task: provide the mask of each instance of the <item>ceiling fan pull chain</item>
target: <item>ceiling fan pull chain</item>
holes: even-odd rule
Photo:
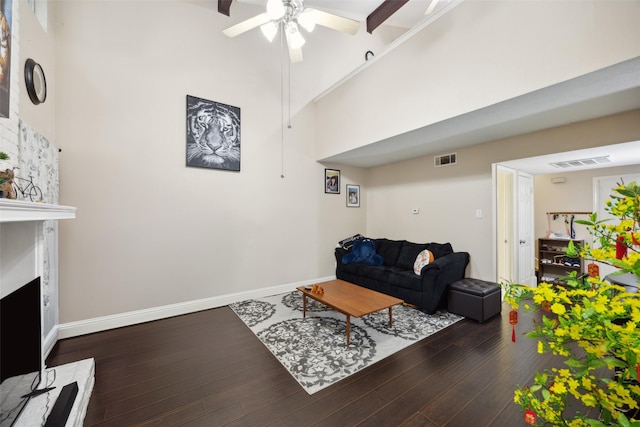
[[[284,58],[284,27],[281,22],[280,41],[280,57],[281,79],[281,144],[281,178],[284,179],[284,74],[283,76],[284,70],[283,64]]]
[[[289,96],[288,103],[288,129],[292,129],[291,120],[291,63],[289,60],[288,65],[288,98]]]

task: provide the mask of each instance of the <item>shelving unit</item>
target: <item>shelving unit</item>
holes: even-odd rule
[[[561,285],[567,283],[561,278],[568,276],[570,272],[577,271],[579,276],[584,273],[584,261],[580,258],[570,258],[566,256],[564,250],[572,240],[575,246],[582,246],[584,241],[575,239],[571,240],[540,238],[538,241],[538,283],[545,282]]]

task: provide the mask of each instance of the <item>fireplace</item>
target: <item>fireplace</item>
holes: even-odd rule
[[[41,315],[41,282],[39,276],[28,283],[7,295],[2,295],[0,302],[0,426],[12,425],[22,411],[28,400],[45,389],[41,388],[43,365]]]
[[[45,369],[44,359],[57,340],[57,298],[46,298],[42,278],[44,273],[54,271],[57,277],[57,265],[51,270],[45,270],[45,226],[58,220],[75,218],[76,208],[72,207],[5,199],[0,199],[0,295],[2,299],[0,337],[2,367],[2,417],[0,423],[2,427],[12,425],[16,427],[39,425],[53,412],[54,402],[63,401],[65,385],[77,383],[77,395],[70,406],[69,425],[81,425],[85,415],[94,382],[94,359],[89,359]],[[43,331],[44,313],[52,314],[54,321],[48,331]],[[56,240],[48,250],[57,251]],[[20,397],[30,395],[29,399]],[[25,339],[30,344],[24,345]]]

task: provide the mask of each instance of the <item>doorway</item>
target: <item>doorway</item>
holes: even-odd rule
[[[537,283],[535,272],[535,258],[534,253],[535,245],[533,215],[534,209],[533,175],[500,165],[495,165],[494,172],[496,211],[495,225],[496,247],[496,259],[497,281],[527,284],[535,287]]]
[[[493,175],[494,204],[495,208],[494,223],[494,268],[495,276],[498,281],[510,280],[519,283],[524,283],[519,280],[518,252],[516,243],[521,240],[516,231],[519,227],[517,177],[522,167],[533,175],[557,173],[557,169],[551,169],[550,163],[554,161],[601,156],[610,156],[610,161],[603,165],[584,167],[571,171],[563,171],[567,173],[606,168],[611,170],[598,175],[594,175],[590,195],[593,201],[593,211],[598,213],[599,220],[607,216],[602,211],[605,201],[621,178],[626,182],[640,182],[640,174],[636,173],[640,158],[634,156],[640,155],[640,141],[598,148],[546,155],[494,164]],[[532,230],[531,239],[531,254],[527,257],[535,268],[535,254],[536,236]],[[610,175],[617,170],[609,168],[628,168],[620,170],[621,174]],[[600,266],[602,276],[608,271],[606,266]],[[532,199],[531,204],[532,216],[536,214]],[[536,286],[535,276],[532,285]]]
[[[507,168],[497,164],[496,177],[496,182],[497,188],[496,192],[497,202],[496,216],[497,254],[497,282],[514,282],[515,277],[513,273],[514,267],[515,249],[513,244],[514,240],[514,209],[513,205],[514,195],[515,170]]]

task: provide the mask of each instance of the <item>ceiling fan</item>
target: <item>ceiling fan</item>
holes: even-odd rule
[[[357,21],[308,7],[304,7],[303,0],[267,0],[266,12],[255,16],[239,23],[224,30],[223,33],[229,37],[235,37],[259,26],[266,39],[272,42],[279,30],[283,32],[287,42],[291,62],[299,62],[303,59],[301,47],[306,43],[298,27],[303,27],[306,31],[312,32],[316,24],[335,30],[353,34],[357,33],[360,23]]]

